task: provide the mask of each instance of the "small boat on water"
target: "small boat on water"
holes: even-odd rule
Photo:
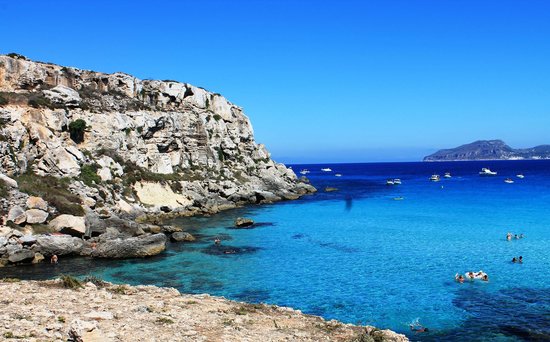
[[[510,184],[515,182],[510,178],[506,178],[504,181],[504,182]]]
[[[479,173],[480,176],[493,176],[497,175],[497,172],[492,171],[488,168],[482,168],[482,169]]]
[[[404,197],[400,196],[398,197],[394,197],[393,200],[404,200]]]
[[[446,172],[444,175],[444,178],[451,178],[452,177],[450,172]]]
[[[309,173],[311,172],[307,169],[302,169],[300,172],[300,174],[304,175]]]
[[[525,177],[523,174],[517,174],[516,177],[522,179]]]
[[[401,180],[399,179],[393,179],[393,181],[394,185],[398,185],[402,184]]]
[[[321,171],[326,172],[330,172],[333,170],[330,168],[322,168]]]
[[[337,177],[341,177],[342,175],[343,174],[338,173],[334,175]]]
[[[386,181],[386,185],[395,185],[394,181],[393,179],[389,179]]]
[[[439,182],[440,180],[440,176],[437,174],[433,174],[429,179],[430,181],[435,182]]]

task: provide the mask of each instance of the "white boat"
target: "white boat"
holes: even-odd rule
[[[493,176],[497,175],[497,172],[492,171],[488,168],[482,168],[482,169],[479,173],[480,176]]]
[[[435,182],[436,182],[440,181],[440,176],[438,174],[434,174],[429,178],[430,181]]]
[[[525,176],[522,174],[517,174],[517,176],[516,174],[517,178],[523,179]]]
[[[444,174],[444,178],[451,178],[452,177],[450,173],[451,172],[447,172]]]
[[[386,181],[386,185],[393,185],[395,184],[393,179],[389,179]]]
[[[395,185],[398,185],[402,184],[401,180],[399,179],[394,179],[393,182]]]
[[[338,173],[334,175],[337,177],[341,177],[342,175],[343,174]]]
[[[330,168],[322,168],[321,171],[326,172],[330,172],[333,170]]]
[[[504,182],[510,184],[515,182],[510,178],[506,178],[504,181]]]
[[[304,175],[309,173],[311,172],[307,169],[302,169],[300,172],[300,174]]]

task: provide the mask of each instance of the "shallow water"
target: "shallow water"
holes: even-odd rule
[[[296,171],[306,167],[312,171],[309,177],[321,192],[296,201],[233,210],[211,217],[180,219],[175,222],[199,236],[199,241],[191,244],[170,244],[167,252],[151,259],[118,261],[98,261],[81,258],[65,259],[57,266],[45,265],[0,269],[0,277],[47,278],[59,273],[93,274],[115,282],[172,286],[184,292],[208,293],[242,301],[263,302],[294,307],[309,313],[353,323],[371,324],[405,333],[414,340],[494,340],[499,341],[550,340],[550,161],[510,161],[503,162],[400,163],[314,165],[294,165]],[[454,283],[454,273],[481,270],[489,274],[490,282]],[[253,229],[229,229],[237,216],[248,216],[261,224]],[[432,331],[427,334],[410,334],[408,323],[418,320]],[[430,174],[451,171],[454,177],[437,183],[427,181]],[[480,177],[476,174],[482,167],[490,167],[500,174],[495,177]],[[524,239],[505,241],[507,231],[526,234]],[[385,186],[385,179],[402,178],[403,185]],[[222,248],[215,248],[212,241],[217,235],[222,238]],[[523,255],[524,264],[511,264],[510,259]],[[338,187],[339,191],[326,193],[321,190],[326,186]],[[515,184],[503,183],[505,177],[513,177]],[[321,167],[330,166],[334,172],[320,172]],[[525,173],[525,180],[514,177],[519,172]]]

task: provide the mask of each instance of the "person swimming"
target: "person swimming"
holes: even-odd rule
[[[516,257],[513,257],[512,261],[510,262],[515,263],[517,262],[517,261]]]
[[[519,256],[518,262],[521,263],[523,263],[523,257],[521,256]]]
[[[416,333],[422,333],[429,332],[429,329],[423,326],[419,323],[414,323],[416,324],[410,324],[409,326],[411,331],[415,332]]]
[[[455,280],[460,283],[464,283],[464,277],[463,275],[459,275],[458,272],[455,276]]]
[[[512,235],[509,231],[506,236],[506,238],[509,242],[512,238]]]

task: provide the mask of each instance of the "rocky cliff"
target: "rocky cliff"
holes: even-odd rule
[[[298,180],[293,171],[273,161],[264,146],[255,142],[251,123],[241,108],[231,103],[222,96],[188,84],[174,81],[141,80],[124,73],[109,74],[32,61],[20,55],[0,55],[0,221],[28,234],[51,231],[66,233],[76,236],[101,234],[114,227],[127,237],[138,236],[148,231],[130,221],[148,215],[191,215],[199,213],[212,213],[248,203],[263,203],[296,198],[316,189]]]
[[[468,144],[462,145],[456,148],[440,150],[428,156],[424,157],[423,161],[448,161],[471,160],[499,160],[546,159],[550,159],[550,145],[542,145],[531,148],[523,149],[513,149],[501,140],[481,140]]]

